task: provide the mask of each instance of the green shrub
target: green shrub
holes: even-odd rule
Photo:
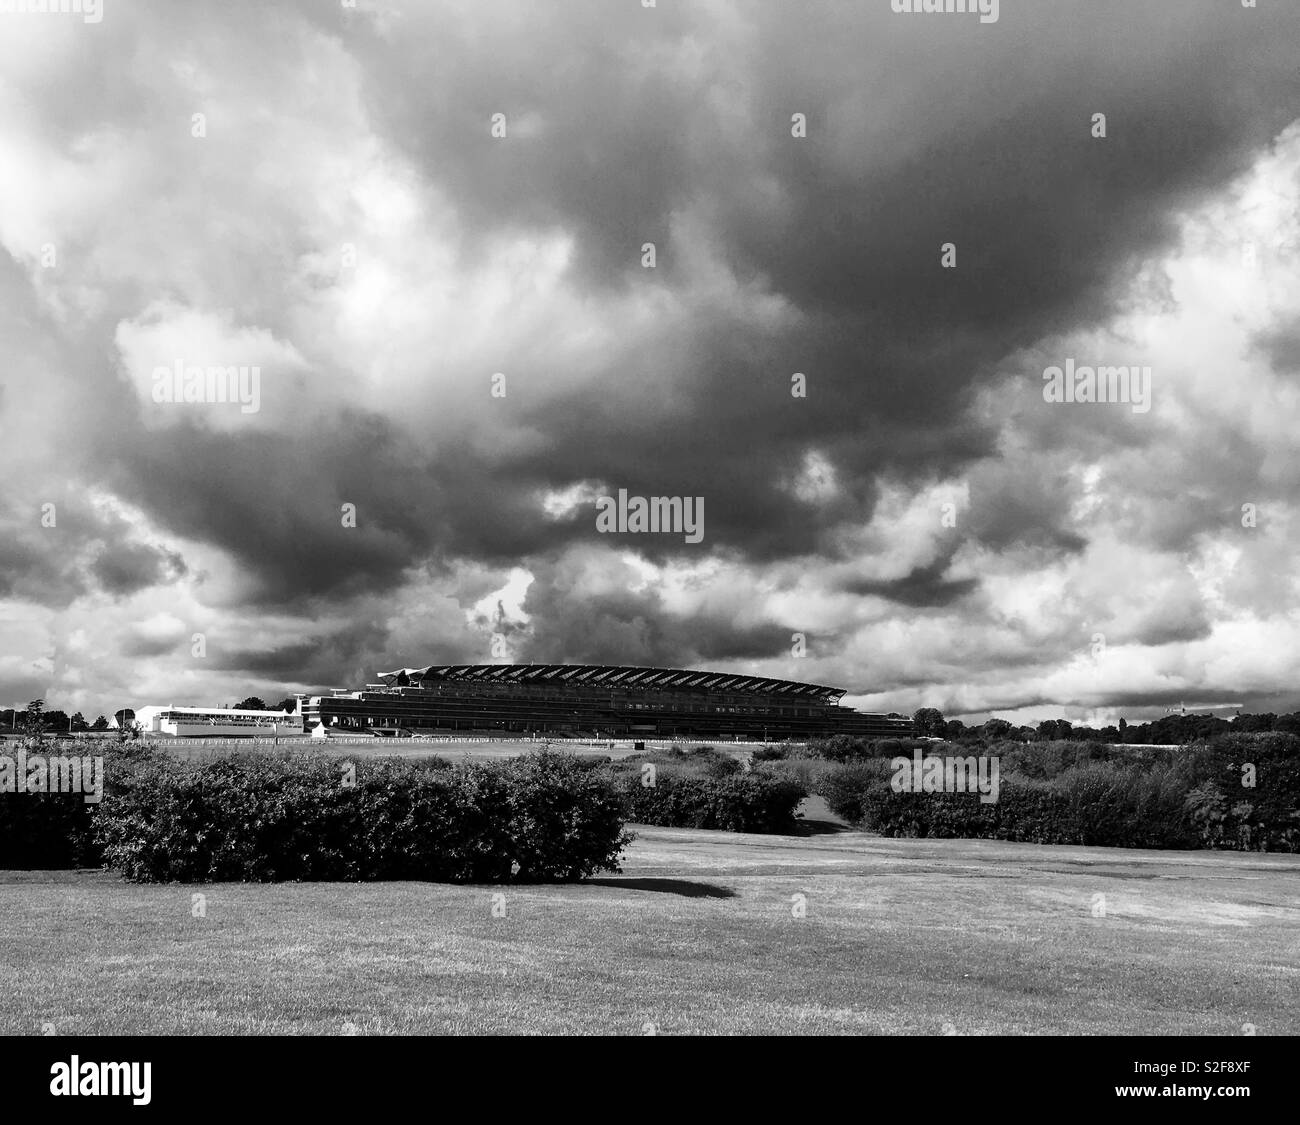
[[[837,815],[853,823],[860,823],[863,818],[863,802],[869,791],[881,790],[888,791],[889,781],[893,773],[886,759],[870,759],[839,765],[826,771],[817,779],[815,791],[826,801],[828,807]]]
[[[87,846],[91,811],[80,795],[50,794],[6,794],[0,794],[0,869],[62,869],[95,865],[95,848]]]
[[[1173,848],[1196,847],[1195,833],[1185,806],[1185,790],[1171,764],[1157,764],[1144,768],[1140,762],[1090,761],[1063,772],[1054,785],[1066,801],[1074,843],[1093,846]]]
[[[619,871],[617,858],[631,838],[622,827],[624,801],[605,773],[595,771],[572,756],[549,753],[511,759],[501,765],[500,772],[506,782],[507,801],[506,805],[510,855],[518,866],[517,881],[577,880],[601,870]]]
[[[891,737],[874,740],[868,740],[846,735],[837,735],[828,739],[814,740],[798,756],[826,759],[830,761],[844,763],[909,755],[918,748],[925,752],[936,752],[939,744],[909,737]]]
[[[1000,778],[999,803],[983,807],[990,810],[993,827],[990,838],[1040,844],[1075,844],[1080,843],[1076,827],[1070,818],[1069,800],[1051,783],[1012,775]]]
[[[893,793],[887,761],[869,760],[841,765],[819,778],[815,785],[834,811],[865,828],[889,836],[995,838],[1033,843],[1146,848],[1229,848],[1241,850],[1300,851],[1300,737],[1268,731],[1261,734],[1228,734],[1204,744],[1172,751],[1152,747],[1133,752],[1097,743],[1008,744],[1000,759],[1000,801],[985,806],[975,794]],[[1253,775],[1254,786],[1242,784]]]
[[[682,758],[683,763],[707,776],[719,778],[730,776],[743,771],[743,765],[739,759],[728,753],[706,745],[691,747]]]
[[[750,774],[730,754],[705,746],[610,762],[545,752],[499,763],[454,767],[444,759],[374,760],[358,764],[355,786],[343,786],[338,761],[313,756],[230,754],[185,763],[160,755],[145,742],[75,741],[45,744],[42,754],[104,757],[104,802],[87,805],[79,794],[0,794],[0,866],[34,868],[113,865],[137,881],[426,879],[451,882],[581,878],[599,870],[614,870],[625,842],[620,816],[651,824],[757,832],[789,832],[800,799],[815,790],[838,815],[882,835],[995,838],[1047,844],[1300,851],[1300,738],[1287,733],[1229,734],[1178,750],[1116,748],[1096,743],[1002,743],[1000,801],[984,806],[974,794],[894,794],[889,784],[893,771],[882,746],[910,753],[915,740],[841,741],[831,753],[857,753],[840,763],[825,755],[755,757]],[[657,786],[641,786],[642,765],[655,764]],[[926,751],[943,756],[955,748],[935,742]]]
[[[1156,747],[1119,747],[1103,743],[1055,740],[1027,744],[1003,740],[989,747],[986,752],[999,757],[1003,771],[1034,779],[1053,780],[1070,769],[1092,763],[1105,763],[1146,768],[1172,763],[1182,751]]]
[[[717,777],[673,773],[660,771],[653,786],[642,785],[639,775],[621,775],[625,816],[631,821],[665,827],[684,827],[756,833],[790,833],[797,825],[795,810],[807,793],[805,788],[793,781],[754,773]]]
[[[821,778],[839,768],[838,764],[821,759],[814,759],[799,757],[792,757],[783,759],[762,761],[752,764],[753,772],[761,776],[774,777],[795,783],[809,793],[817,792]]]
[[[744,767],[740,760],[727,753],[708,746],[698,746],[686,751],[674,746],[671,750],[647,753],[621,759],[612,763],[611,768],[614,773],[640,776],[644,765],[652,764],[659,776],[686,776],[716,778],[728,777],[742,772]]]
[[[29,869],[60,869],[101,866],[102,854],[93,832],[93,818],[97,805],[87,803],[81,793],[0,793],[0,868]],[[65,756],[103,758],[103,796],[106,801],[135,769],[155,759],[156,751],[140,741],[121,742],[107,739],[83,740],[68,739],[31,744],[25,749],[29,759],[37,754],[46,759]],[[12,743],[0,752],[16,760],[18,747]]]
[[[802,749],[794,746],[772,745],[765,745],[754,748],[750,755],[750,761],[752,765],[762,763],[780,761],[791,757],[802,756],[797,751]]]
[[[821,758],[835,762],[844,762],[861,759],[869,755],[870,744],[860,739],[847,735],[836,735],[830,738],[809,741],[806,753],[808,757]]]
[[[1195,748],[1184,779],[1195,784],[1189,786],[1184,806],[1197,840],[1201,847],[1286,852],[1300,852],[1300,738],[1287,732],[1227,733]]]
[[[630,838],[621,828],[621,799],[605,776],[582,767],[569,755],[542,752],[513,760],[448,769],[416,761],[381,759],[356,764],[354,784],[346,784],[341,762],[325,757],[237,754],[195,765],[163,760],[145,765],[96,814],[96,828],[106,862],[132,880],[152,882],[393,880],[404,879],[456,882],[577,879],[599,870],[618,870],[617,857]]]

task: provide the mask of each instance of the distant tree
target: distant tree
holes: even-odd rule
[[[263,700],[257,697],[249,697],[236,704],[234,709],[243,710],[268,710],[267,706]]]
[[[1235,730],[1247,733],[1264,732],[1272,731],[1277,717],[1274,713],[1266,713],[1262,714],[1243,714],[1236,719],[1233,725]]]
[[[1172,744],[1182,745],[1232,731],[1233,725],[1226,720],[1210,715],[1179,714],[1166,715],[1146,726],[1140,741],[1146,744]]]
[[[71,716],[70,723],[70,729],[75,732],[83,732],[89,730],[89,726],[82,713],[78,711]]]
[[[924,707],[917,710],[913,716],[915,732],[918,736],[932,736],[943,737],[945,730],[945,721],[943,715],[937,708]]]
[[[966,729],[965,724],[960,720],[954,719],[946,722],[944,727],[943,736],[950,741],[959,741],[966,733]]]
[[[984,738],[990,741],[1006,737],[1012,729],[1012,724],[1006,720],[995,718],[991,718],[982,725],[981,732]]]
[[[95,731],[103,731],[109,729],[109,723],[107,718],[101,714],[96,719],[90,726],[90,730]]]
[[[1150,737],[1150,724],[1140,723],[1133,725],[1129,725],[1125,732],[1124,741],[1130,744],[1139,745],[1148,744],[1152,741]]]
[[[859,758],[868,755],[870,751],[869,746],[861,740],[845,734],[840,734],[829,738],[810,742],[808,747],[810,755],[832,761],[843,762]]]
[[[43,699],[39,699],[28,702],[22,725],[25,744],[29,746],[39,746],[44,742],[46,734],[46,724]]]
[[[130,708],[123,708],[114,712],[113,716],[117,724],[116,735],[119,743],[125,743],[129,741],[137,740],[143,735],[143,727],[136,719],[136,712]]]
[[[1118,731],[1121,737],[1122,738],[1127,732],[1128,728],[1127,719],[1121,716],[1118,723]]]
[[[284,711],[287,714],[293,714],[297,708],[297,699],[293,697],[287,697],[271,709]]]
[[[1300,712],[1291,714],[1278,716],[1275,720],[1273,726],[1273,730],[1278,732],[1292,734],[1300,734]]]

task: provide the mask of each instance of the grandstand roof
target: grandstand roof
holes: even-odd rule
[[[573,685],[670,690],[724,692],[749,692],[834,701],[843,697],[846,689],[766,677],[693,670],[627,666],[560,664],[475,664],[471,665],[433,665],[422,668],[406,668],[377,674],[387,687],[415,686],[424,681],[452,681]]]

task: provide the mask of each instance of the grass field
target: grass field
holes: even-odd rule
[[[275,749],[267,742],[233,739],[156,740],[156,744],[170,754],[183,759],[214,757],[234,751],[274,751],[314,752],[359,760],[383,757],[419,758],[438,756],[453,762],[499,760],[539,751],[543,742],[523,739],[454,739],[431,741],[407,739],[339,739],[317,740],[306,737],[282,739]],[[701,744],[697,739],[675,742],[645,742],[645,751],[636,751],[633,741],[615,740],[610,744],[557,740],[550,744],[552,749],[584,758],[599,756],[619,759],[666,749],[675,744],[685,749]],[[709,743],[738,758],[746,758],[759,744],[747,743]]]
[[[1300,856],[1037,847],[993,841],[886,841],[823,823],[801,838],[642,827],[621,874],[578,885],[506,888],[405,884],[135,886],[103,872],[0,872],[0,932],[8,971],[0,1002],[0,1033],[36,1034],[48,1023],[59,1033],[598,1033],[1030,1033],[1239,1034],[1248,1023],[1262,1035],[1300,1032]],[[206,917],[193,917],[193,893],[206,895]],[[796,895],[805,896],[806,917],[795,917]]]

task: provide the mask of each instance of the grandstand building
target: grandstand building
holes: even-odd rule
[[[844,689],[764,677],[675,669],[596,665],[493,664],[428,666],[383,673],[363,690],[301,699],[306,733],[370,733],[383,736],[448,733],[753,740],[801,740],[843,734],[870,737],[911,735],[911,719],[860,712],[840,705]]]
[[[266,737],[303,734],[303,717],[301,713],[287,714],[281,711],[261,711],[224,708],[180,707],[168,706],[144,706],[135,712],[135,721],[140,724],[143,733],[176,737]]]

